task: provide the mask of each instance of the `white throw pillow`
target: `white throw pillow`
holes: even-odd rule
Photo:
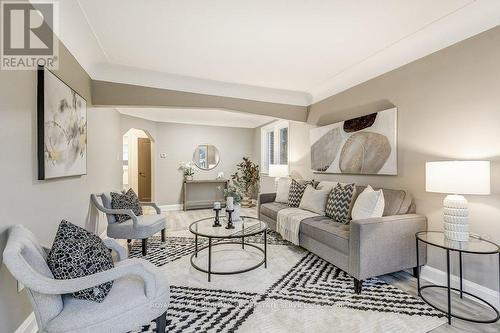
[[[331,181],[320,181],[316,188],[316,189],[320,190],[324,190],[331,191],[338,183],[339,182]]]
[[[279,178],[277,184],[276,195],[275,202],[286,203],[288,203],[289,192],[291,184],[291,178]]]
[[[385,204],[384,196],[382,190],[375,191],[372,187],[368,185],[364,191],[359,195],[353,207],[351,214],[353,220],[358,220],[362,219],[382,217],[384,212]]]
[[[299,208],[310,211],[316,213],[320,215],[325,215],[326,202],[328,198],[330,191],[326,190],[318,190],[314,189],[311,185],[308,185],[305,190],[300,203]]]

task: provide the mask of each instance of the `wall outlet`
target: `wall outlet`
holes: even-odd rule
[[[166,158],[167,157],[167,153],[166,152],[162,152],[161,154],[160,152],[160,158]]]
[[[17,292],[20,293],[22,292],[25,287],[21,282],[17,281]]]

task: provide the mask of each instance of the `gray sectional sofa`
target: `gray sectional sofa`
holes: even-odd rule
[[[300,246],[315,254],[351,275],[354,279],[354,289],[357,294],[361,292],[363,280],[373,277],[406,269],[414,268],[414,275],[419,274],[416,265],[416,249],[415,232],[427,230],[427,217],[415,213],[415,205],[410,194],[403,190],[383,189],[385,204],[383,217],[360,220],[352,220],[349,225],[339,223],[325,216],[319,216],[305,219],[300,222],[299,241]],[[263,193],[259,195],[258,212],[259,218],[267,223],[272,230],[276,230],[276,222],[278,213],[281,209],[288,208],[287,204],[275,202],[276,193]],[[426,261],[426,253],[425,244],[419,248],[420,254],[420,265],[424,265]],[[356,186],[356,194],[361,193],[365,188],[361,186]]]

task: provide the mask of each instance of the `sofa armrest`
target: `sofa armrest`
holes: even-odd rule
[[[276,193],[260,193],[258,197],[258,204],[259,206],[264,203],[273,202],[274,202],[276,197]]]
[[[404,215],[399,215],[351,221],[349,245],[349,274],[359,280],[363,280],[375,276],[386,274],[416,266],[416,244],[415,233],[427,230],[427,219],[425,216],[416,214],[406,214]],[[419,248],[420,254],[420,265],[426,264],[426,249],[425,244],[421,244]]]
[[[258,212],[257,211],[258,215],[257,215],[260,219],[260,206],[265,203],[272,202],[274,202],[276,197],[276,193],[259,193],[258,198],[257,208]]]

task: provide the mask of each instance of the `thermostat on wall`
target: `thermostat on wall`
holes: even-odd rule
[[[167,153],[163,152],[161,153],[160,154],[160,158],[166,158],[167,157]]]

